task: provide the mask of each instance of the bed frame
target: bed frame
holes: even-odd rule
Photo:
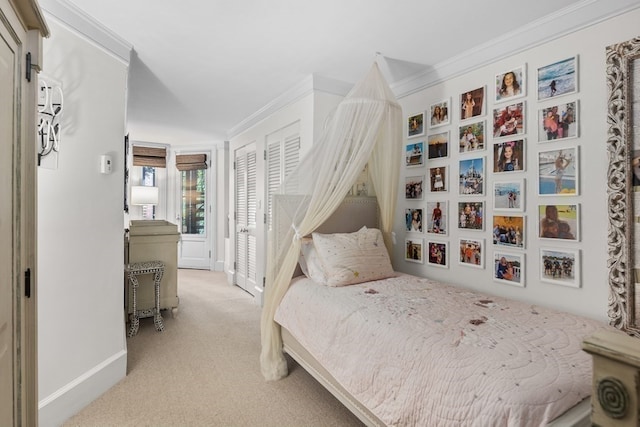
[[[281,328],[284,351],[309,373],[367,426],[384,426],[385,424],[365,407],[338,383],[336,379],[293,337],[289,331],[283,327]],[[339,209],[316,231],[324,233],[336,233],[355,232],[363,226],[375,228],[379,226],[379,217],[377,201],[375,197],[350,197],[345,199]],[[561,416],[548,425],[555,427],[583,427],[590,426],[591,403],[589,397],[567,411]],[[289,223],[283,226],[290,227]],[[295,273],[300,276],[303,273]],[[278,226],[277,222],[273,225]]]

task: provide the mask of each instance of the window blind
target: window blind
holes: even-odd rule
[[[176,168],[181,171],[192,170],[207,169],[207,163],[206,154],[190,154],[186,155],[176,155]]]
[[[166,148],[150,147],[138,146],[134,145],[132,148],[133,160],[133,166],[145,166],[166,168]]]

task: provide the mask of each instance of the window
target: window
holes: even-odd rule
[[[206,169],[198,169],[196,170],[185,170],[181,171],[181,195],[182,203],[181,207],[182,229],[183,234],[205,235],[206,193]]]
[[[156,187],[156,168],[149,166],[142,166],[142,175],[140,185],[143,186]],[[142,219],[154,219],[156,212],[156,206],[151,204],[147,205],[141,205],[142,211]]]

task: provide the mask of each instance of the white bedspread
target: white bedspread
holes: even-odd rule
[[[610,328],[596,321],[505,299],[487,296],[413,276],[402,275],[398,277],[339,288],[317,285],[307,278],[296,279],[285,296],[274,319],[284,327],[353,395],[389,426],[529,426],[546,424],[591,394],[591,357],[580,349],[582,340],[600,328]]]

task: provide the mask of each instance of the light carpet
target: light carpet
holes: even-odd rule
[[[128,375],[103,395],[66,422],[64,426],[304,426],[362,426],[361,422],[302,368],[289,358],[290,375],[281,380],[268,382],[263,379],[259,366],[260,340],[260,308],[249,294],[235,286],[227,285],[225,273],[182,269],[178,273],[179,310],[176,319],[163,310],[165,332],[155,332],[152,318],[141,319],[140,330],[136,336],[127,339],[128,361]]]

